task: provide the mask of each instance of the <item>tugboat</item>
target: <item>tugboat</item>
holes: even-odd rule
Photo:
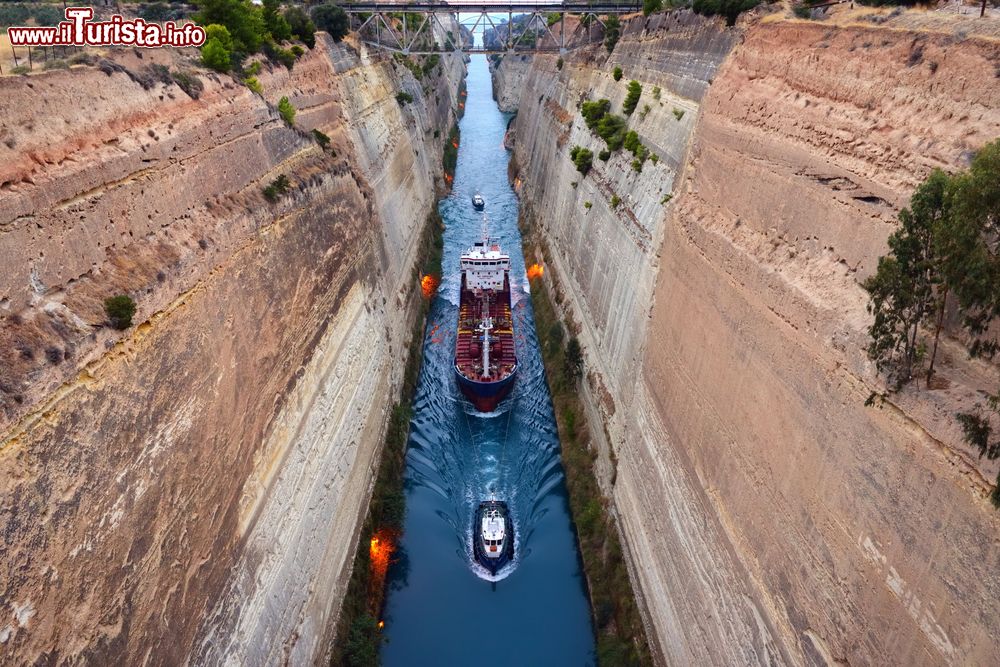
[[[514,551],[514,531],[507,504],[504,502],[491,499],[480,503],[475,514],[473,525],[473,535],[474,555],[477,562],[495,575],[502,567],[513,559]]]
[[[472,203],[475,210],[482,211],[485,206],[485,201],[482,196],[478,192],[472,196]]]
[[[482,239],[461,255],[461,281],[460,304],[454,366],[458,384],[463,393],[480,412],[492,412],[513,387],[517,369],[509,280],[510,256],[502,252],[499,245],[488,237],[484,218]]]

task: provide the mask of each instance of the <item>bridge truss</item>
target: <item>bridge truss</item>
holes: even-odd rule
[[[580,35],[566,34],[567,15],[580,17],[580,25],[586,29],[586,44],[602,38],[607,17],[641,12],[641,5],[635,1],[556,2],[545,0],[534,2],[495,1],[491,2],[460,0],[456,2],[360,2],[340,5],[351,18],[351,27],[367,45],[407,55],[426,55],[445,52],[503,54],[519,52],[566,52],[569,39],[580,39]],[[489,43],[467,45],[463,28],[473,35],[480,26],[485,30],[489,26],[493,31],[493,40]],[[429,47],[424,36],[434,31],[434,25],[451,38],[445,47],[438,47],[434,39]],[[512,29],[514,17],[525,17],[527,28],[516,35]],[[560,17],[555,31],[547,18],[554,13]],[[418,16],[413,28],[405,15],[396,23],[401,13]],[[441,21],[444,16],[452,20]],[[506,23],[501,19],[506,14]]]

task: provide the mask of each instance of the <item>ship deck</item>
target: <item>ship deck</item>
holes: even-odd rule
[[[505,277],[503,292],[493,292],[490,304],[490,315],[493,319],[494,327],[490,334],[491,341],[490,360],[499,362],[498,372],[487,378],[482,376],[481,332],[477,329],[482,311],[481,303],[472,290],[466,289],[463,276],[460,298],[460,308],[455,358],[456,367],[463,376],[471,380],[482,382],[497,382],[511,375],[516,366],[516,359],[512,320],[509,277]]]

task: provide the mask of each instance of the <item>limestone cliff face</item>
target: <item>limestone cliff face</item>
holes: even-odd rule
[[[147,67],[155,57],[175,70],[187,66],[165,53],[121,54],[112,65],[0,80],[0,519],[6,547],[0,561],[0,651],[12,662],[220,662],[224,657],[245,665],[311,661],[324,654],[367,499],[389,405],[398,385],[414,310],[414,250],[440,179],[441,140],[454,112],[463,61],[446,56],[423,90],[406,69],[383,57],[323,38],[291,70],[264,68],[262,99],[228,77],[199,72],[204,89],[196,100]],[[129,292],[139,305],[134,327],[122,334],[104,326],[103,298]],[[292,189],[275,203],[266,202],[261,189],[280,174],[288,176]],[[274,107],[283,95],[298,109],[294,129],[285,126]],[[332,138],[324,151],[309,133],[315,127]],[[394,96],[404,88],[415,102],[401,108]]]
[[[624,534],[655,644],[668,664],[762,664],[988,664],[1000,660],[996,537],[1000,519],[985,497],[997,470],[963,446],[952,418],[954,405],[995,382],[995,370],[970,364],[955,341],[948,342],[941,388],[914,388],[879,409],[862,405],[880,383],[865,356],[866,298],[858,282],[872,271],[900,206],[932,167],[959,168],[984,143],[1000,135],[1000,88],[994,75],[1000,54],[996,35],[977,35],[970,22],[901,17],[879,22],[834,19],[825,23],[759,18],[731,30],[682,12],[631,21],[610,58],[595,50],[574,53],[558,72],[554,57],[537,57],[527,75],[516,124],[516,178],[531,218],[540,228],[570,316],[580,325],[589,373],[585,389],[590,419],[603,425],[599,468]],[[635,173],[624,150],[582,177],[567,156],[571,146],[604,147],[587,129],[575,105],[584,98],[608,97],[617,113],[632,78],[642,82],[643,93],[630,125],[661,161]],[[610,78],[616,64],[625,71],[621,83]]]

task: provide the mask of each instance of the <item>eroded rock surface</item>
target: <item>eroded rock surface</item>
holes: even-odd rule
[[[558,71],[555,56],[537,56],[525,78],[516,121],[516,183],[548,249],[549,268],[558,276],[565,308],[580,327],[589,373],[585,394],[600,442],[599,470],[623,531],[655,644],[668,664],[992,664],[1000,659],[996,538],[1000,517],[986,499],[997,469],[963,445],[952,416],[956,404],[995,383],[996,369],[970,364],[957,341],[948,341],[941,389],[914,388],[878,409],[864,407],[865,398],[882,386],[865,356],[866,298],[858,283],[872,271],[911,189],[934,167],[960,169],[980,146],[1000,135],[999,43],[990,30],[951,17],[935,23],[928,15],[810,22],[758,16],[734,28],[678,12],[629,22],[610,57],[599,48],[574,53]],[[588,131],[576,105],[605,96],[619,114],[630,78],[642,83],[643,94],[629,124],[659,160],[635,172],[624,149],[605,163],[596,157],[605,143]],[[567,155],[576,144],[594,150],[594,169],[584,178]],[[610,77],[616,64],[625,71],[621,83]]]
[[[441,141],[453,119],[464,62],[449,55],[428,78],[431,94],[389,58],[320,36],[316,48],[298,60],[293,70],[264,67],[262,99],[226,76],[195,72],[205,87],[197,99],[151,76],[150,60],[166,55],[121,53],[107,74],[94,67],[0,79],[0,470],[0,518],[5,546],[0,564],[0,652],[13,663],[66,662],[183,664],[232,660],[241,664],[309,663],[325,653],[365,507],[392,397],[397,393],[415,306],[413,280],[417,243],[440,182]],[[103,299],[126,292],[139,304],[134,327],[122,334],[104,326]],[[283,173],[292,182],[289,193],[270,204],[261,189]],[[297,108],[295,129],[285,126],[275,109],[283,95]],[[315,127],[332,139],[325,151],[310,133]],[[415,97],[404,109],[394,97],[401,88]],[[168,67],[190,69],[181,56]]]

